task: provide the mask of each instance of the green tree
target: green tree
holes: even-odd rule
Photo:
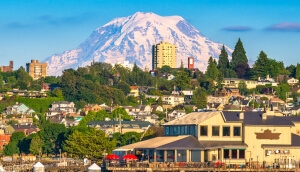
[[[43,141],[44,141],[43,146],[43,152],[48,154],[51,153],[58,153],[58,150],[61,149],[62,145],[62,143],[64,140],[64,134],[65,134],[67,130],[64,124],[61,124],[51,123],[47,125],[40,131],[40,136]]]
[[[286,101],[288,94],[290,91],[290,86],[286,83],[283,83],[279,84],[276,88],[276,93],[277,93],[279,98],[282,100]]]
[[[10,140],[12,142],[19,142],[25,138],[26,138],[26,134],[25,136],[24,132],[14,132],[11,137]]]
[[[18,147],[18,143],[16,142],[9,142],[7,146],[5,146],[4,151],[4,155],[8,156],[12,156],[14,154],[20,154],[20,151]]]
[[[31,154],[36,155],[38,155],[42,149],[43,144],[43,140],[41,139],[39,135],[35,135],[31,140],[30,144],[30,148],[29,149]]]
[[[61,88],[55,88],[51,93],[54,97],[63,98],[63,93]]]
[[[264,53],[266,52],[261,51],[259,55],[257,60],[256,60],[253,68],[254,74],[253,79],[257,79],[259,77],[266,77],[269,73],[267,68],[269,60],[267,56],[268,55]]]
[[[160,73],[170,73],[171,71],[171,67],[166,65],[162,66],[159,70]]]
[[[80,120],[79,125],[80,126],[86,126],[88,122],[93,121],[101,120],[105,120],[105,118],[109,118],[112,119],[112,116],[107,113],[106,110],[101,110],[97,112],[90,111],[89,113],[88,111],[88,113],[84,118]]]
[[[109,153],[111,153],[113,149],[114,149],[116,145],[116,140],[110,141],[108,136],[107,138],[102,130],[98,130],[93,128],[86,128],[86,130],[85,131],[75,130],[69,135],[67,139],[63,145],[63,150],[71,154],[77,155],[78,156],[82,158],[83,157],[96,158],[103,158],[103,154],[104,152]]]
[[[20,143],[23,142],[21,141],[27,137],[25,136],[24,132],[14,132],[11,137],[10,140],[10,141],[7,146],[6,146],[4,150],[4,154],[8,156],[12,156],[14,154],[20,154]]]
[[[228,53],[226,51],[225,47],[223,44],[220,55],[219,56],[218,65],[217,67],[219,71],[219,73],[223,74],[224,77],[229,77],[226,75],[226,71],[231,67],[229,66]]]
[[[118,107],[119,108],[115,108],[112,112],[113,119],[114,118],[119,118],[120,115],[122,117],[120,118],[126,120],[130,120],[133,118],[129,115],[128,114],[124,108]]]
[[[297,62],[295,73],[295,78],[300,80],[300,64],[298,63]]]
[[[244,81],[240,81],[238,85],[238,88],[241,95],[245,95],[247,92],[247,85]]]
[[[30,84],[31,83],[33,79],[32,78],[29,74],[29,73],[25,71],[25,69],[21,66],[16,72],[16,80],[17,78],[18,82],[27,84],[26,85],[26,86]]]
[[[194,92],[192,99],[192,103],[195,104],[198,109],[206,108],[207,106],[207,96],[206,92],[204,88],[200,87],[201,88],[196,89]]]
[[[161,106],[163,105],[162,97],[160,96],[157,101],[157,104]]]
[[[181,60],[181,66],[175,78],[175,82],[180,89],[181,90],[186,89],[190,87],[190,79],[188,75],[188,73],[185,69],[184,71],[183,64],[183,63]]]
[[[131,86],[127,83],[123,81],[120,81],[117,86],[117,88],[123,91],[125,95],[129,94],[131,90],[130,87]]]
[[[122,146],[138,142],[140,140],[142,133],[132,132],[127,132],[123,134],[118,133],[114,133],[113,136],[113,140],[116,140],[116,143],[118,143],[118,146]]]
[[[206,76],[211,79],[214,80],[216,80],[218,76],[218,70],[216,64],[213,59],[214,58],[210,57],[208,63],[207,69],[206,72]]]
[[[55,84],[59,83],[60,79],[58,77],[52,76],[46,76],[43,81],[46,83],[53,84]]]
[[[291,77],[296,78],[295,74],[296,76],[296,66],[292,64],[292,65],[286,67],[286,70],[290,73],[289,77]]]
[[[246,51],[244,49],[243,44],[240,38],[239,38],[235,46],[235,48],[232,54],[232,59],[231,61],[232,67],[234,70],[239,66],[237,65],[243,64],[247,64],[248,66],[248,59],[246,55]],[[250,66],[246,67],[249,68],[249,67]]]
[[[249,107],[259,108],[257,107],[261,106],[255,101],[251,100],[249,103]]]

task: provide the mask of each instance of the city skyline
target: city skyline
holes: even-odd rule
[[[54,54],[62,53],[63,51],[75,48],[80,44],[97,28],[102,26],[115,18],[123,17],[132,15],[136,12],[152,12],[162,16],[170,16],[177,15],[182,17],[190,23],[205,36],[214,41],[223,43],[233,49],[238,39],[241,38],[249,60],[254,62],[262,49],[269,57],[278,61],[283,61],[286,66],[298,63],[297,53],[298,43],[300,39],[300,29],[299,12],[300,2],[294,1],[272,0],[274,1],[238,1],[234,0],[222,1],[221,0],[211,1],[206,0],[200,1],[187,0],[187,1],[179,0],[175,2],[168,0],[162,2],[158,1],[140,1],[134,0],[130,1],[120,0],[109,1],[105,0],[78,1],[60,1],[56,0],[34,1],[25,0],[23,1],[0,1],[0,29],[1,45],[0,58],[1,56],[0,66],[7,66],[10,60],[14,60],[14,69],[18,69],[20,66],[24,66],[32,59],[37,59],[41,61]]]

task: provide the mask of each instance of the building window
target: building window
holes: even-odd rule
[[[207,136],[208,135],[207,126],[200,126],[200,135],[203,136]]]
[[[189,129],[190,135],[194,135],[195,133],[195,127],[194,126],[190,126]]]
[[[224,149],[224,155],[223,153],[224,157],[222,158],[227,159],[228,159],[230,155],[229,152],[231,150],[227,149]]]
[[[170,135],[169,131],[169,127],[165,127],[165,135]]]
[[[237,126],[238,127],[234,127],[234,136],[241,136],[241,127]]]
[[[224,126],[223,129],[223,136],[230,136],[230,127],[228,126]]]
[[[244,159],[245,157],[245,150],[240,149],[239,152],[239,159]]]
[[[231,158],[233,159],[237,159],[237,155],[238,153],[237,149],[232,149],[231,152]]]
[[[219,135],[220,127],[218,126],[212,126],[212,136],[219,136],[220,134]]]
[[[188,126],[185,126],[185,135],[188,135]]]
[[[181,126],[181,135],[184,135],[184,130],[185,132],[184,126]]]

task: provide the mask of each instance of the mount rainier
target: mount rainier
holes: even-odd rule
[[[104,62],[113,64],[127,60],[131,63],[136,63],[140,68],[148,67],[150,70],[152,66],[152,46],[161,42],[164,41],[177,45],[177,66],[179,67],[182,60],[186,67],[188,57],[194,57],[195,61],[195,67],[205,72],[209,57],[218,58],[223,44],[214,42],[204,36],[195,28],[181,17],[179,16],[172,16],[164,17],[151,13],[136,12],[134,15],[115,19],[101,27],[94,30],[88,38],[75,49],[65,51],[65,52],[48,57],[43,61],[48,63],[48,75],[56,76],[61,75],[64,69],[72,68],[76,69],[77,67],[90,65],[93,60],[96,62]],[[225,47],[230,57],[233,50],[226,46]]]

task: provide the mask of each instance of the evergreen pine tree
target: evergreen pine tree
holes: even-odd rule
[[[232,54],[231,66],[234,71],[236,72],[238,77],[241,78],[245,78],[249,69],[248,60],[247,56],[246,55],[246,51],[244,49],[243,44],[240,38],[239,37],[238,41],[235,46],[234,52]]]
[[[218,70],[216,64],[213,59],[214,58],[210,57],[208,63],[206,74],[207,77],[212,79],[215,80],[218,76]]]
[[[300,79],[300,65],[298,62],[296,68],[295,77],[296,79]]]
[[[268,67],[267,69],[269,62],[269,60],[267,56],[264,51],[261,51],[259,55],[257,60],[255,62],[253,69],[253,79],[257,79],[259,77],[265,77],[269,74]]]
[[[220,53],[217,69],[218,67],[219,72],[224,74],[224,77],[228,77],[226,73],[226,70],[229,69],[229,65],[228,54],[225,49],[225,47],[223,44],[221,51],[221,55]]]
[[[232,59],[231,64],[232,62],[232,68],[234,69],[240,64],[248,64],[248,59],[246,55],[246,51],[244,49],[242,41],[241,41],[239,37],[238,41],[235,46],[234,52],[232,54]]]

